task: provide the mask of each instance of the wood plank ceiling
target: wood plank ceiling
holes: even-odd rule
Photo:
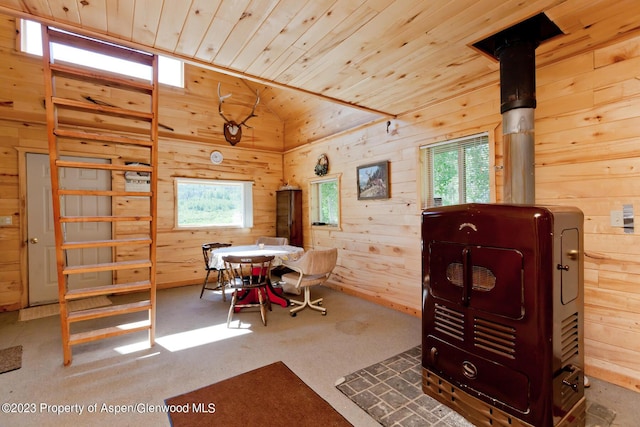
[[[401,115],[498,81],[498,63],[470,46],[474,43],[543,11],[565,34],[542,44],[537,50],[537,66],[543,66],[602,44],[637,30],[640,13],[640,0],[432,0],[184,0],[0,0],[0,12],[25,17],[81,33],[172,56],[271,87],[273,92],[263,97],[283,120],[299,115],[301,108],[287,89],[292,88],[303,94],[316,94],[324,98],[391,116]]]

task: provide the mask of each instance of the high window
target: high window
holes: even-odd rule
[[[421,147],[420,152],[423,166],[422,175],[422,208],[467,203],[487,203],[491,201],[490,177],[489,172],[489,143],[488,134],[484,133]]]
[[[175,215],[177,228],[230,227],[237,227],[248,228],[253,226],[253,199],[252,192],[253,182],[247,181],[228,181],[201,179],[175,178]]]
[[[52,54],[54,58],[79,65],[95,68],[128,76],[149,80],[151,79],[151,68],[144,65],[77,48],[53,43],[52,48]],[[158,66],[158,79],[159,83],[177,87],[184,87],[184,65],[181,61],[159,55]],[[43,55],[42,44],[41,24],[27,20],[21,20],[21,28],[20,49],[24,52],[39,56]]]
[[[310,182],[310,213],[312,226],[326,226],[339,227],[340,223],[340,182],[339,177],[324,177],[321,179],[314,180]]]

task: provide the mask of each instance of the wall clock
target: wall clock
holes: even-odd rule
[[[223,156],[221,152],[219,151],[213,151],[210,156],[210,159],[212,163],[217,165],[222,163],[223,159]]]

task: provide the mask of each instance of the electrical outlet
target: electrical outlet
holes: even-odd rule
[[[622,227],[624,226],[624,222],[623,211],[611,211],[610,214],[610,222],[612,227]]]
[[[0,216],[0,226],[3,226],[12,225],[12,217],[10,216]]]

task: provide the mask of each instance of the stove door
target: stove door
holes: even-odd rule
[[[430,271],[429,290],[434,298],[444,300],[459,306],[466,307],[513,319],[521,319],[524,313],[523,266],[523,254],[514,249],[467,245],[448,242],[431,242],[429,245],[430,255],[429,273]]]

